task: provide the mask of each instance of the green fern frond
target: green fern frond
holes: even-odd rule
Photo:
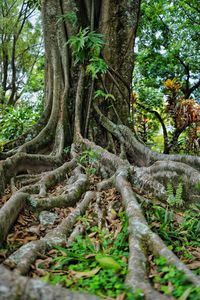
[[[182,196],[183,192],[183,186],[182,182],[179,183],[175,192],[174,194],[173,185],[169,182],[168,181],[166,190],[167,198],[167,203],[171,206],[179,207],[183,206],[183,200]]]

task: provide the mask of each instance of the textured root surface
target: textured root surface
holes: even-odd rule
[[[31,279],[26,278],[28,277],[19,276],[19,274],[14,272],[9,271],[9,270],[2,266],[0,266],[0,298],[3,300],[13,300],[17,298],[27,300],[33,299],[38,300],[42,299],[45,300],[53,300],[57,299],[64,300],[62,299],[71,300],[97,300],[101,298],[93,296],[86,294],[76,292],[71,292],[64,288],[57,286],[52,286],[45,283],[39,280]]]
[[[44,237],[39,240],[32,242],[28,243],[20,248],[9,257],[5,262],[6,265],[17,268],[21,274],[27,274],[31,265],[35,261],[39,254],[44,253],[48,248],[52,248],[52,246],[57,245],[61,245],[66,244],[67,238],[76,222],[76,220],[79,216],[83,214],[87,207],[88,207],[89,203],[95,196],[93,192],[87,192],[83,200],[77,205],[76,209],[72,212],[55,228],[47,233]]]
[[[130,258],[129,262],[132,272],[130,272],[127,280],[131,284],[133,288],[137,287],[146,290],[147,299],[153,299],[153,294],[149,287],[149,282],[145,282],[145,267],[147,260],[145,253],[144,244],[147,246],[149,251],[153,251],[153,254],[162,256],[166,258],[168,262],[174,264],[178,270],[183,271],[194,285],[200,286],[200,279],[191,272],[167,247],[159,237],[154,233],[150,229],[144,217],[140,207],[133,192],[130,183],[126,180],[128,173],[121,169],[116,178],[116,185],[120,192],[126,208],[126,212],[129,219],[130,243]]]
[[[5,191],[5,195],[1,198],[0,221],[0,240],[2,244],[11,240],[16,241],[19,234],[19,225],[31,234],[12,251],[8,251],[1,259],[2,263],[0,277],[0,299],[15,299],[15,294],[28,300],[30,295],[35,299],[53,299],[98,299],[97,297],[76,293],[72,293],[60,287],[52,287],[38,280],[34,280],[27,277],[18,276],[17,274],[25,275],[29,274],[38,258],[42,259],[53,248],[57,245],[67,247],[72,243],[76,236],[83,233],[86,228],[77,220],[89,210],[94,214],[94,222],[99,229],[108,228],[112,223],[112,216],[113,202],[105,204],[106,210],[102,206],[104,193],[108,189],[117,188],[119,195],[115,202],[120,207],[124,207],[129,223],[129,251],[128,272],[125,283],[134,291],[141,288],[146,300],[163,299],[169,298],[155,289],[149,277],[149,256],[165,257],[168,263],[175,265],[177,269],[185,273],[189,281],[195,286],[200,286],[200,279],[169,249],[158,235],[150,229],[142,210],[137,200],[141,198],[141,194],[145,194],[145,190],[150,188],[154,195],[163,200],[166,190],[165,179],[173,174],[175,179],[181,175],[186,178],[191,190],[195,193],[194,186],[199,182],[198,161],[189,157],[185,160],[181,157],[169,157],[173,159],[168,161],[165,156],[149,158],[146,149],[136,166],[131,165],[127,159],[122,159],[87,140],[82,140],[81,145],[73,145],[71,149],[71,160],[62,164],[59,158],[42,155],[17,154],[2,162],[0,171],[2,176],[1,189]],[[52,224],[41,224],[40,216],[48,211],[56,217]],[[123,152],[129,155],[135,149],[128,138],[126,142],[124,136]],[[96,160],[92,161],[86,156],[85,161],[80,166],[82,150],[85,153],[95,153]],[[113,129],[113,124],[109,124],[110,132],[117,137],[121,127]],[[87,174],[94,168],[99,172],[98,179]],[[197,169],[193,167],[193,161],[197,161]],[[166,173],[161,173],[164,168]],[[8,269],[14,269],[13,273]],[[128,133],[124,130],[124,135]]]

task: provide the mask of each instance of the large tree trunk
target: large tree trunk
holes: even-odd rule
[[[30,242],[20,248],[7,258],[4,263],[8,268],[15,269],[22,275],[26,275],[38,256],[44,253],[55,245],[62,245],[67,239],[76,223],[77,217],[84,214],[90,202],[98,198],[96,190],[100,191],[107,186],[114,186],[119,192],[129,220],[130,243],[129,274],[127,278],[127,284],[134,290],[138,288],[142,289],[147,299],[167,299],[154,289],[147,278],[147,253],[143,246],[144,239],[150,253],[165,256],[168,261],[184,272],[192,283],[196,286],[200,285],[199,279],[168,249],[158,235],[151,231],[144,217],[134,191],[141,191],[150,193],[166,202],[166,186],[169,178],[173,178],[176,187],[181,175],[185,189],[185,199],[196,201],[200,199],[198,192],[195,187],[200,180],[200,157],[173,155],[168,156],[155,153],[151,151],[135,139],[130,129],[124,125],[128,122],[129,110],[129,100],[133,63],[133,49],[139,15],[140,5],[140,0],[123,1],[105,0],[66,1],[42,0],[42,13],[46,61],[45,74],[45,109],[38,124],[30,131],[11,143],[6,144],[1,154],[0,171],[0,194],[4,193],[9,184],[12,193],[11,198],[0,208],[0,243],[5,242],[8,235],[19,214],[26,205],[32,210],[48,210],[55,207],[75,206],[75,210],[62,220],[58,226],[36,241]],[[108,65],[108,72],[94,80],[86,74],[85,65],[74,66],[71,51],[67,42],[70,36],[74,35],[80,27],[87,27],[105,35],[106,43],[101,55]],[[90,178],[84,173],[85,168],[80,166],[79,160],[82,151],[87,150],[98,154],[98,164],[99,176],[103,181],[90,192],[89,187]],[[10,272],[6,270],[6,277],[0,277],[1,288],[0,293],[6,299],[15,299],[15,293],[9,291],[10,282],[14,278]],[[94,89],[101,87],[107,93],[112,93],[116,99],[116,103],[107,103],[103,101],[97,103],[93,101]],[[60,16],[72,11],[78,14],[78,26],[74,28],[70,23],[57,21]],[[51,193],[53,187],[66,179],[66,173],[70,177],[64,190],[63,194],[56,196]],[[25,277],[19,277],[13,284],[13,291],[18,290],[19,296],[28,299],[27,291],[23,293],[23,289],[18,289],[20,281],[25,286]],[[45,299],[44,293],[38,293],[36,284],[31,279],[28,283],[35,299]],[[70,156],[66,156],[64,148],[70,146]],[[109,141],[109,152],[103,148]],[[45,286],[48,291],[52,292],[51,287]],[[32,137],[31,141],[26,141],[28,137]],[[60,290],[61,294],[65,296],[65,292]],[[117,154],[121,154],[121,159]]]

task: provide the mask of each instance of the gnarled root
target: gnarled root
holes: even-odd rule
[[[55,245],[62,245],[67,243],[67,238],[76,222],[77,218],[84,213],[87,208],[89,204],[95,197],[95,192],[87,192],[84,197],[82,201],[78,204],[75,210],[71,213],[54,229],[47,233],[45,237],[44,237],[39,240],[31,242],[25,245],[20,248],[15,252],[6,260],[4,264],[13,268],[14,267],[19,270],[21,274],[27,274],[32,263],[34,263],[39,254],[44,253],[47,249],[51,249]]]
[[[163,242],[157,235],[151,231],[144,217],[141,209],[137,201],[131,186],[127,179],[128,177],[128,173],[126,169],[119,169],[118,173],[116,177],[116,186],[122,196],[123,201],[126,209],[126,213],[129,219],[130,247],[129,268],[130,272],[127,278],[127,283],[133,288],[141,288],[144,292],[146,296],[146,299],[155,299],[155,294],[150,287],[150,283],[146,280],[144,275],[147,273],[145,269],[147,268],[147,254],[144,249],[147,247],[147,249],[153,251],[153,254],[160,256],[164,256],[168,262],[174,264],[178,270],[183,271],[186,275],[189,280],[196,286],[200,286],[200,279],[189,270],[167,247]],[[163,299],[162,297],[156,299]]]
[[[59,208],[73,205],[75,207],[69,215],[63,219],[61,223],[38,240],[30,242],[24,245],[8,257],[4,262],[5,266],[18,270],[18,273],[27,274],[31,266],[37,258],[56,245],[68,246],[73,240],[75,236],[84,230],[77,221],[77,217],[84,214],[93,198],[97,199],[94,211],[99,228],[103,228],[104,221],[101,209],[102,191],[115,186],[120,194],[129,222],[129,259],[128,266],[129,270],[126,280],[127,285],[133,290],[141,288],[147,300],[164,300],[168,298],[156,290],[152,285],[148,277],[148,255],[164,256],[169,264],[175,265],[177,269],[183,272],[194,286],[200,286],[200,279],[187,268],[171,250],[170,251],[160,237],[150,229],[137,200],[148,189],[154,196],[166,201],[166,188],[169,177],[179,182],[181,178],[183,185],[188,185],[191,192],[191,197],[198,197],[195,187],[200,181],[199,167],[200,163],[199,158],[172,155],[168,156],[154,153],[135,140],[128,129],[121,125],[117,126],[104,117],[97,109],[103,126],[121,143],[122,158],[81,137],[78,144],[71,146],[71,161],[63,163],[60,155],[63,145],[61,141],[58,152],[53,156],[18,153],[2,162],[0,172],[2,176],[0,184],[1,193],[11,180],[13,193],[11,197],[2,207],[0,211],[0,242],[5,241],[10,229],[15,222],[19,213],[26,206],[33,210],[48,210],[55,207]],[[38,290],[34,288],[36,283],[48,290],[52,290],[48,285],[44,285],[38,281],[27,279],[27,286],[23,277],[15,278],[17,273],[9,273],[4,267],[0,267],[6,273],[7,281],[0,276],[1,285],[5,287],[5,300],[9,294],[11,300],[20,282],[25,289],[24,293],[19,288],[19,298],[23,293],[23,299],[27,298],[27,289],[32,289],[35,299],[45,299],[44,295],[38,296]],[[93,191],[89,191],[89,176],[83,173],[85,169],[78,164],[78,158],[85,149],[93,151],[97,155],[96,164],[102,180],[91,187]],[[51,194],[50,189],[62,183],[61,191],[56,196]],[[59,288],[60,295],[69,295],[73,298],[73,294],[66,292]],[[11,277],[14,281],[10,294],[6,288],[10,286]],[[106,210],[112,210],[112,204]],[[98,299],[92,295],[90,299]],[[28,171],[35,174],[27,175]],[[80,296],[82,300],[86,296]],[[138,191],[140,196],[135,195]]]
[[[14,300],[17,296],[19,300],[20,299],[28,300],[32,299],[39,300],[43,300],[48,298],[48,300],[56,300],[54,299],[61,300],[65,299],[76,300],[100,300],[101,298],[84,293],[72,292],[60,286],[52,286],[42,281],[21,276],[16,271],[12,272],[6,268],[0,265],[0,281],[1,285],[0,292],[0,298],[3,300]]]

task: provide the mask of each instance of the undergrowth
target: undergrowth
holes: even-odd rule
[[[190,261],[193,257],[192,253],[190,253],[190,249],[195,248],[200,246],[199,231],[200,233],[200,218],[199,220],[200,211],[199,207],[195,205],[192,206],[186,210],[175,209],[163,204],[159,203],[148,203],[144,202],[142,205],[145,215],[150,226],[154,231],[158,233],[161,238],[163,239],[170,249],[182,259]],[[198,272],[200,273],[200,269]]]
[[[129,252],[128,245],[128,223],[124,213],[120,213],[120,218],[123,225],[116,237],[114,232],[110,232],[106,229],[100,229],[97,227],[92,227],[88,226],[84,235],[82,236],[78,236],[71,246],[67,248],[63,247],[55,247],[55,251],[53,259],[46,273],[42,278],[53,285],[59,283],[72,290],[85,291],[102,297],[116,299],[117,296],[121,295],[128,300],[144,299],[142,293],[139,289],[133,293],[130,290],[124,283],[128,268],[128,256]],[[38,267],[41,268],[46,267],[41,263]]]
[[[169,265],[164,257],[158,257],[153,259],[151,263],[153,270],[153,271],[150,277],[155,287],[156,288],[161,292],[168,296],[172,296],[176,299],[183,300],[199,300],[200,298],[200,288],[194,287],[192,283],[189,281],[184,273],[176,269],[177,268],[173,265]]]
[[[38,99],[36,103],[32,104],[25,102],[20,102],[18,105],[14,106],[6,106],[0,105],[0,150],[3,151],[3,143],[18,137],[34,125],[38,120],[41,114],[42,110],[42,100]]]
[[[184,211],[179,208],[173,208],[168,204],[166,205],[157,201],[156,203],[148,202],[143,201],[142,205],[144,213],[150,227],[154,231],[162,238],[167,245],[169,249],[173,251],[180,259],[190,267],[195,274],[200,274],[199,261],[198,263],[200,241],[199,237],[200,227],[200,219],[199,221],[200,210],[198,206],[194,205]],[[158,257],[156,258],[150,258],[150,278],[155,288],[166,295],[174,297],[175,299],[184,300],[196,300],[200,299],[200,289],[194,287],[192,283],[188,281],[184,273],[176,269],[175,265],[169,265],[164,257]]]

